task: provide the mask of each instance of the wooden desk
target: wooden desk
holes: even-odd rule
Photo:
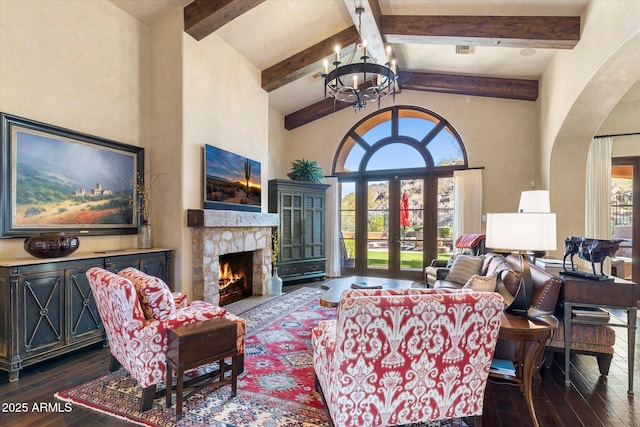
[[[337,307],[340,300],[341,295],[344,290],[352,289],[351,284],[357,282],[366,282],[372,284],[378,284],[382,286],[382,289],[410,289],[414,281],[370,277],[358,276],[351,276],[345,278],[333,279],[325,282],[320,285],[322,289],[326,289],[328,291],[320,297],[320,303],[322,307]]]
[[[167,383],[166,402],[167,407],[172,407],[172,370],[176,371],[177,375],[176,394],[176,420],[182,419],[183,383],[184,371],[218,361],[220,368],[205,377],[198,377],[194,380],[190,380],[188,385],[200,382],[208,377],[210,380],[197,386],[185,399],[189,398],[192,394],[206,386],[219,387],[228,384],[232,384],[232,396],[236,396],[237,386],[237,378],[239,371],[239,363],[236,339],[237,331],[236,323],[223,318],[215,318],[208,321],[185,325],[167,330],[166,385]],[[224,358],[232,358],[231,368],[232,372],[231,378],[224,380],[226,368]],[[211,382],[218,378],[216,383]]]
[[[557,329],[559,322],[553,315],[542,316],[533,320],[503,312],[499,335],[500,339],[517,342],[515,368],[516,366],[516,376],[515,381],[519,384],[520,389],[524,396],[534,427],[539,427],[533,404],[532,391],[533,379],[537,366],[540,362],[543,351],[551,335],[553,330]],[[490,373],[491,376],[514,380],[513,378]]]
[[[633,395],[633,385],[636,329],[638,286],[633,282],[618,278],[611,282],[594,281],[574,276],[560,274],[560,269],[547,268],[546,270],[559,276],[564,283],[561,289],[561,299],[564,303],[565,370],[565,385],[570,386],[570,351],[566,350],[570,348],[571,327],[573,323],[577,323],[601,325],[605,324],[616,327],[626,327],[628,331],[628,378],[629,382],[628,395]],[[606,323],[594,321],[572,319],[572,309],[576,307],[611,308],[627,311],[627,319],[626,324],[622,318],[619,323],[613,322]]]

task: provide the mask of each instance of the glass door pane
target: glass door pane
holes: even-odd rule
[[[400,230],[399,234],[400,238],[400,270],[411,271],[422,271],[423,263],[424,233],[424,179],[404,179],[400,181]]]
[[[437,190],[437,244],[438,258],[449,259],[453,252],[454,218],[454,182],[453,177],[443,177],[438,179]]]
[[[612,167],[611,215],[612,238],[621,240],[620,245],[620,249],[615,253],[616,260],[623,261],[616,266],[624,271],[615,271],[619,277],[632,281],[633,261],[633,213],[634,209],[633,200],[633,176],[634,168],[633,164],[613,165]]]
[[[389,180],[383,181],[367,181],[367,268],[388,270],[389,263]]]
[[[340,195],[341,205],[340,210],[341,244],[341,262],[343,268],[350,268],[355,266],[356,250],[356,189],[355,182],[342,182],[340,185]]]

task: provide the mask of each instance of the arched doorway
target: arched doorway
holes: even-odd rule
[[[411,106],[395,106],[381,110],[366,117],[349,130],[336,150],[331,172],[340,179],[340,228],[348,263],[343,264],[343,274],[350,274],[415,279],[421,279],[424,266],[434,258],[447,255],[452,250],[453,222],[453,171],[467,168],[467,155],[460,136],[444,118],[429,110]]]

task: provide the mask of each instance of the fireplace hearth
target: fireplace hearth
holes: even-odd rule
[[[219,258],[219,279],[218,279],[220,298],[220,307],[242,299],[252,296],[253,256],[253,252],[242,252],[222,255]]]

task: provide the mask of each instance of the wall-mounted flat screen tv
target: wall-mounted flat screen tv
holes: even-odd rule
[[[256,211],[261,211],[261,170],[260,163],[250,159],[210,145],[205,145],[205,186],[205,209]]]

